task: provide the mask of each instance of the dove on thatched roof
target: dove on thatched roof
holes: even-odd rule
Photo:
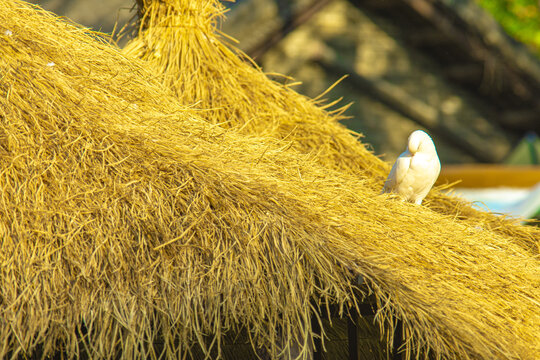
[[[420,205],[430,190],[437,179],[440,172],[441,167],[434,143],[429,135],[425,132],[421,130],[416,130],[409,136],[406,150],[400,155],[394,164],[383,187],[383,193],[387,193],[392,192],[396,193],[405,200]]]

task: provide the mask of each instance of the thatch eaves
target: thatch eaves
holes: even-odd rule
[[[289,139],[266,135],[250,135],[237,128],[224,129],[207,121],[208,110],[189,108],[177,100],[172,91],[155,80],[151,65],[126,57],[93,35],[18,1],[0,0],[0,197],[0,357],[13,357],[62,352],[73,358],[83,353],[98,358],[128,357],[139,358],[159,357],[153,343],[159,341],[168,357],[185,356],[192,345],[207,346],[209,337],[216,348],[223,334],[245,328],[251,334],[254,347],[265,346],[275,355],[280,338],[310,338],[313,300],[347,306],[357,301],[350,279],[360,274],[380,303],[379,321],[384,328],[395,316],[403,320],[408,346],[452,358],[535,358],[538,354],[538,261],[529,246],[537,232],[471,212],[472,220],[459,220],[454,201],[437,194],[428,207],[412,206],[380,194],[370,168],[356,173],[324,164],[317,152],[299,151],[299,136]],[[304,99],[297,112],[308,112],[316,106]]]

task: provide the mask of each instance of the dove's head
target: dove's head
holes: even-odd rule
[[[417,130],[410,134],[408,139],[408,143],[407,147],[409,152],[412,154],[419,152],[434,152],[435,148],[434,144],[430,136],[425,132],[421,130]]]

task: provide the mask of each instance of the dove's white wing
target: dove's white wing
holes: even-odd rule
[[[391,192],[395,189],[402,183],[406,176],[410,168],[411,161],[411,157],[407,152],[403,152],[398,158],[394,164],[392,168],[384,185],[383,192]]]

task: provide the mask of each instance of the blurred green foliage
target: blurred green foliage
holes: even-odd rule
[[[511,36],[524,43],[530,46],[537,55],[540,56],[540,0],[476,0],[481,6],[493,15],[493,16]]]

